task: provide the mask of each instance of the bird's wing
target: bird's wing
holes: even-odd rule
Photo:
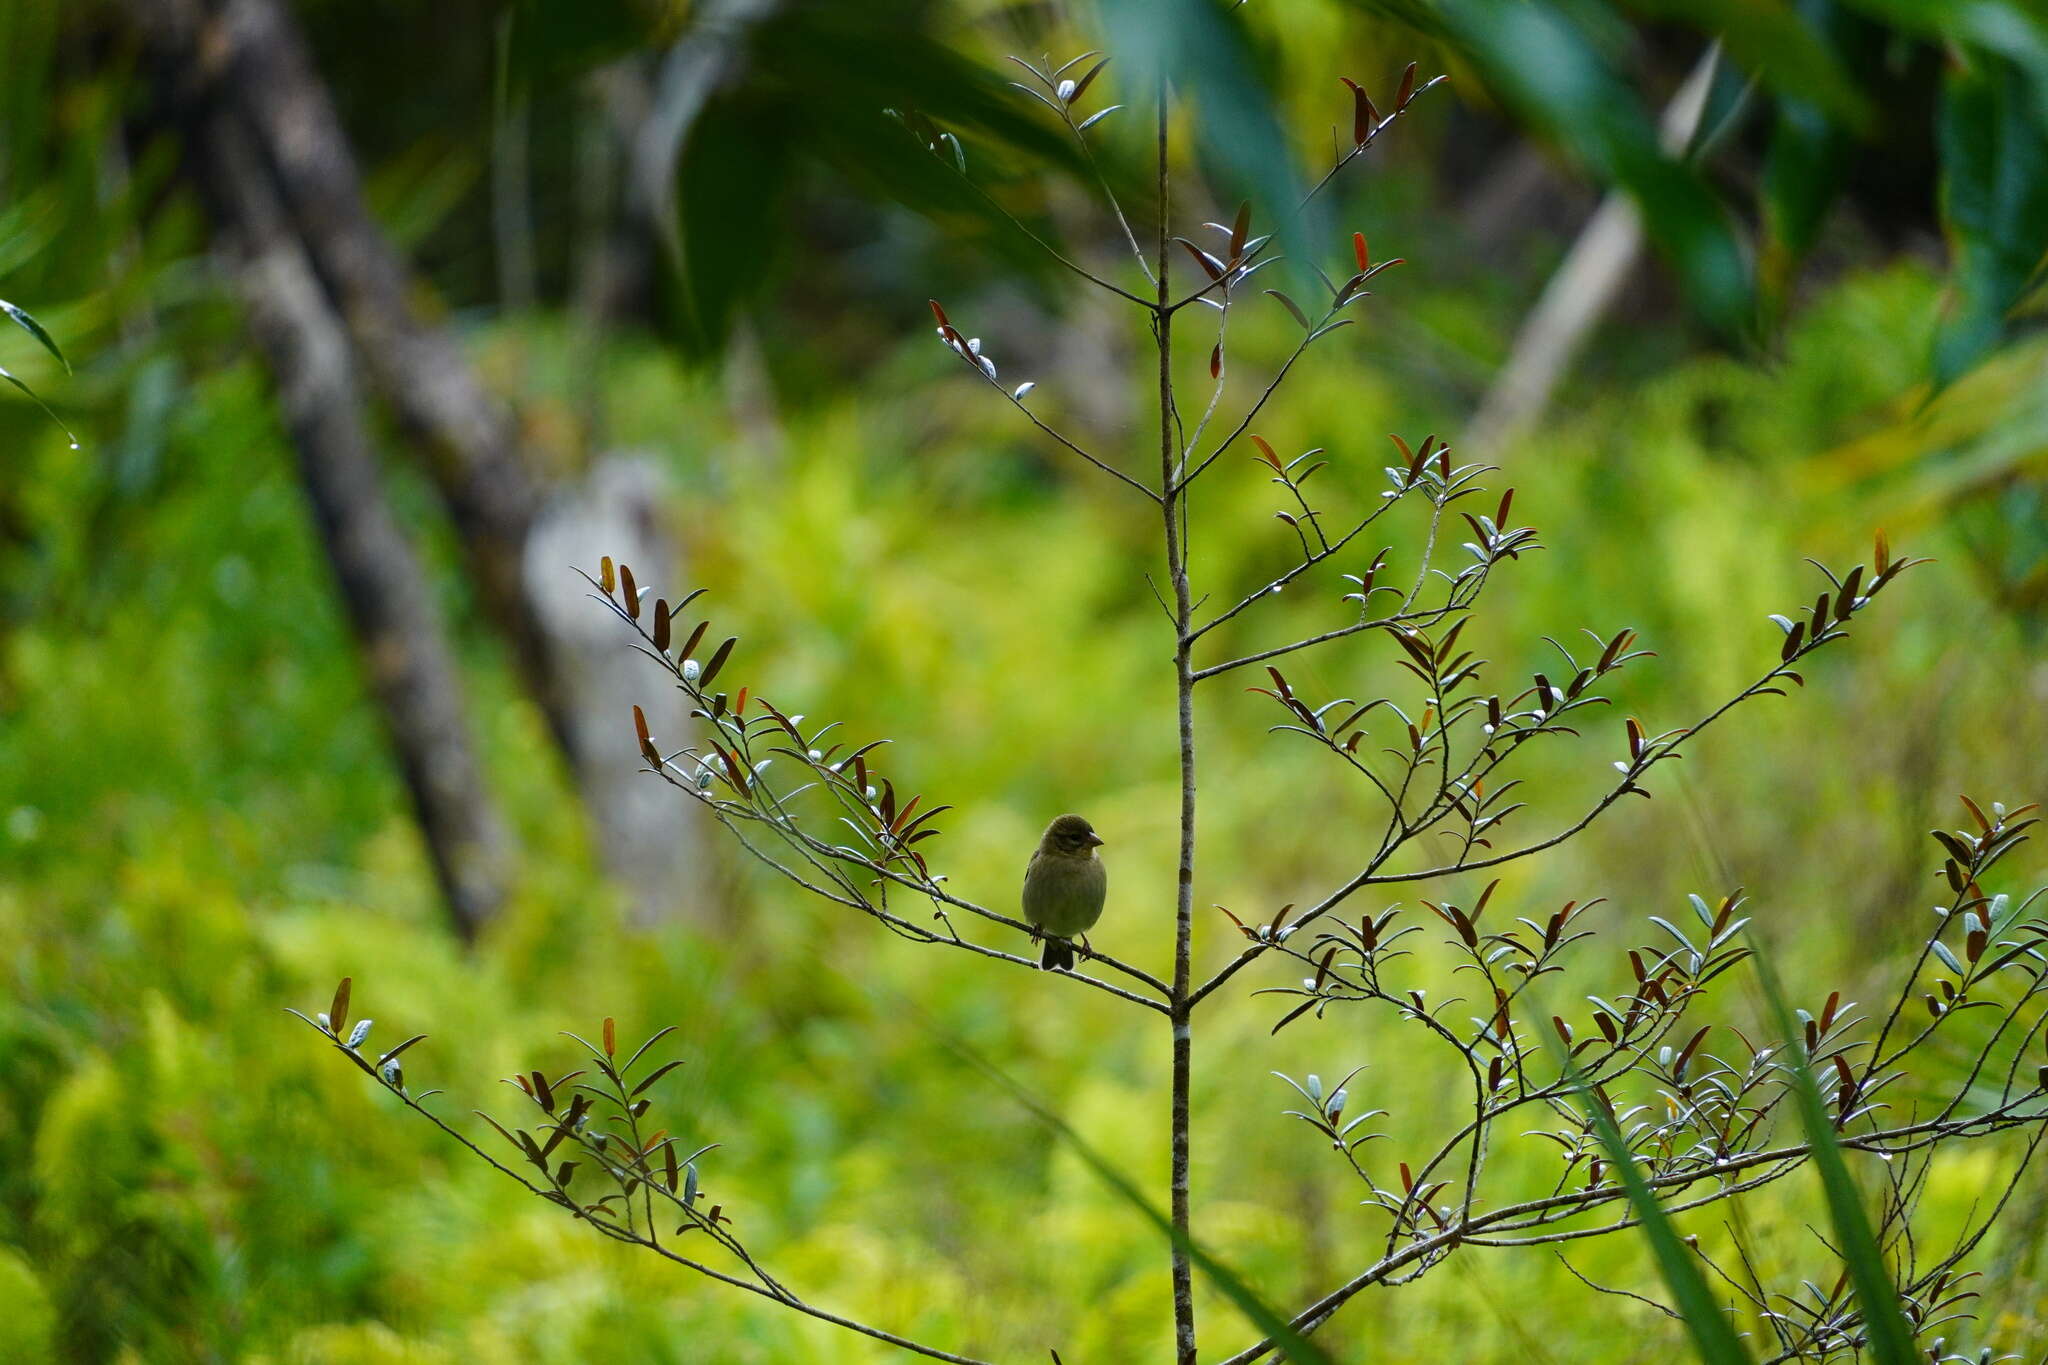
[[[1032,878],[1034,870],[1038,868],[1041,859],[1044,855],[1043,849],[1033,851],[1027,862],[1023,885],[1023,900],[1027,918],[1031,915]]]

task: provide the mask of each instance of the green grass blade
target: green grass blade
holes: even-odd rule
[[[1274,1344],[1281,1357],[1298,1365],[1332,1365],[1331,1358],[1302,1336],[1289,1323],[1284,1315],[1260,1298],[1241,1277],[1175,1228],[1169,1219],[1120,1172],[1057,1117],[1040,1108],[1039,1117],[1053,1126],[1112,1191],[1149,1220],[1187,1255],[1192,1265],[1213,1283]]]
[[[1020,1103],[1070,1144],[1083,1161],[1116,1195],[1160,1230],[1189,1260],[1193,1267],[1212,1282],[1272,1343],[1277,1355],[1295,1365],[1335,1365],[1330,1357],[1292,1327],[1284,1314],[1261,1298],[1242,1277],[1187,1236],[1119,1170],[1089,1144],[1062,1119],[1017,1082],[961,1042],[940,1034],[941,1041],[1010,1093]]]
[[[10,371],[0,366],[0,380],[12,385],[38,406],[64,433],[74,450],[78,448],[77,437],[50,406],[28,385]]]
[[[1161,1231],[1189,1260],[1192,1266],[1217,1287],[1271,1343],[1276,1356],[1295,1365],[1335,1365],[1331,1358],[1293,1327],[1283,1312],[1264,1301],[1241,1276],[1174,1227],[1171,1219],[1037,1096],[923,1011],[916,1002],[882,988],[877,993],[886,996],[894,1008],[924,1029],[931,1038],[1012,1096],[1019,1104],[1065,1140],[1111,1191]]]
[[[1692,1254],[1654,1194],[1607,1109],[1586,1080],[1568,1046],[1562,1049],[1566,1073],[1592,1118],[1594,1128],[1616,1172],[1700,1359],[1711,1365],[1750,1365],[1752,1358],[1711,1291]]]
[[[1844,1159],[1834,1123],[1803,1049],[1798,1044],[1795,1024],[1772,969],[1759,949],[1754,956],[1759,979],[1773,1014],[1773,1021],[1795,1074],[1795,1091],[1812,1161],[1821,1177],[1836,1243],[1846,1263],[1854,1293],[1862,1312],[1871,1358],[1880,1365],[1913,1365],[1917,1359],[1912,1331],[1903,1313],[1899,1294],[1870,1223],[1858,1189]]]
[[[10,302],[0,299],[0,311],[42,345],[64,368],[68,374],[71,369],[70,364],[49,332],[30,313]]]

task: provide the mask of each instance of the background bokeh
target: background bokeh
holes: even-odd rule
[[[472,949],[452,936],[270,397],[120,7],[7,0],[0,7],[0,293],[35,312],[74,363],[68,375],[21,333],[0,339],[0,359],[56,408],[78,445],[11,389],[0,424],[0,1359],[91,1362],[864,1361],[891,1354],[598,1240],[403,1115],[282,1011],[318,1008],[343,974],[381,1041],[427,1032],[407,1068],[450,1115],[510,1103],[493,1078],[574,1056],[560,1029],[681,1027],[663,1104],[678,1132],[711,1143],[705,1181],[783,1278],[869,1321],[1009,1359],[1166,1360],[1167,1281],[1161,1240],[1014,1102],[947,1050],[953,1038],[996,1060],[1149,1188],[1164,1188],[1166,1031],[1102,995],[895,938],[798,895],[707,838],[688,903],[645,923],[601,871],[583,803],[473,599],[453,538],[400,430],[380,422],[389,491],[451,618],[488,779],[519,841],[511,900]],[[311,2],[294,7],[351,135],[379,219],[556,474],[626,451],[657,464],[682,577],[742,642],[731,675],[792,710],[886,737],[897,784],[957,806],[928,850],[964,895],[1004,907],[1043,821],[1076,808],[1108,835],[1114,890],[1097,945],[1166,973],[1176,810],[1169,637],[1147,587],[1158,527],[1140,503],[1045,443],[932,339],[925,299],[936,294],[1046,413],[1132,469],[1145,468],[1150,397],[1137,318],[1014,259],[958,206],[899,206],[892,183],[832,154],[761,167],[760,203],[686,202],[686,221],[730,211],[757,257],[715,317],[698,280],[662,270],[594,327],[576,294],[579,255],[615,221],[619,187],[589,173],[607,73],[647,71],[693,16],[620,7],[623,34],[552,31],[565,7]],[[1525,832],[1568,818],[1620,750],[1620,714],[1677,727],[1756,675],[1780,640],[1768,619],[1818,591],[1812,567],[1865,555],[1874,527],[1936,562],[1907,576],[1792,698],[1749,707],[1580,840],[1509,872],[1499,895],[1531,913],[1592,895],[1618,944],[1695,891],[1751,890],[1760,936],[1801,999],[1877,999],[1924,928],[1937,860],[1925,830],[1958,822],[1957,791],[2016,804],[2044,795],[2048,680],[2041,649],[2048,351],[2025,323],[1938,389],[1935,336],[1958,307],[1930,85],[1960,49],[1905,25],[1869,70],[1889,125],[1837,145],[1848,189],[1801,251],[1768,323],[1732,336],[1681,271],[1644,257],[1535,425],[1488,455],[1547,548],[1502,570],[1468,639],[1508,677],[1548,666],[1544,637],[1635,626],[1657,656],[1623,672],[1614,720],[1535,762]],[[1374,499],[1393,433],[1459,435],[1508,358],[1519,325],[1601,196],[1603,169],[1518,107],[1449,36],[1330,0],[1253,1],[1244,14],[1303,173],[1350,108],[1339,74],[1388,90],[1409,58],[1454,73],[1330,190],[1326,264],[1337,269],[1354,228],[1406,264],[1298,369],[1257,427],[1282,452],[1327,446],[1326,497]],[[1446,1077],[1385,1018],[1339,1014],[1272,1037],[1274,964],[1213,1014],[1197,1050],[1197,1231],[1274,1302],[1292,1304],[1362,1262],[1385,1231],[1268,1072],[1347,1072],[1402,1154],[1455,1113]],[[1372,827],[1362,794],[1231,683],[1204,695],[1198,961],[1213,968],[1235,951],[1215,902],[1260,917],[1348,876]],[[1681,1350],[1675,1323],[1579,1286],[1546,1250],[1469,1253],[1413,1287],[1364,1296],[1328,1334],[1337,1357],[1638,1361]],[[1291,540],[1250,462],[1221,462],[1195,505],[1196,590],[1228,600],[1287,563]],[[1053,5],[910,5],[919,40],[991,69],[1006,52],[1079,52],[1095,20]],[[2048,1270],[2034,1253],[2048,1198],[2030,1193],[1985,1253],[1984,1339],[2038,1355],[2048,1341]],[[1088,183],[1006,146],[985,154],[1004,199],[1104,271],[1124,268]],[[1705,41],[1643,8],[1598,19],[1595,44],[1652,120]],[[1307,578],[1229,635],[1247,648],[1341,622],[1342,564]],[[1350,640],[1289,667],[1304,693],[1365,695],[1398,679],[1383,644]],[[1769,120],[1727,132],[1704,165],[1746,241]],[[498,176],[511,89],[520,103],[531,274],[508,276]],[[2006,1152],[1990,1144],[1944,1162],[1928,1196],[1937,1223],[2002,1182]],[[1814,1260],[1799,1190],[1756,1210],[1759,1242],[1793,1275]],[[1292,324],[1269,303],[1233,320],[1234,368],[1257,375],[1286,353]],[[1230,219],[1228,147],[1180,167],[1184,217]],[[1613,1238],[1574,1257],[1592,1279],[1648,1288],[1641,1245]],[[814,77],[756,53],[764,109]],[[1130,110],[1106,124],[1114,179],[1141,140]],[[1218,1346],[1251,1336],[1203,1291]],[[621,637],[616,669],[661,684]],[[2004,868],[2013,890],[2039,871],[2029,849]]]

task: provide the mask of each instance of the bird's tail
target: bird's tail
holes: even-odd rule
[[[1041,965],[1042,970],[1072,970],[1075,962],[1074,950],[1071,940],[1047,935],[1043,942]]]

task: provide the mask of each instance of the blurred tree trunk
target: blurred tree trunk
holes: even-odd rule
[[[453,924],[470,941],[504,902],[507,837],[472,747],[460,677],[431,583],[384,496],[378,464],[367,432],[350,346],[246,141],[231,117],[200,107],[188,128],[208,199],[222,231],[252,337],[272,374],[316,526],[340,588],[370,687],[379,705]]]
[[[369,213],[349,142],[302,38],[278,0],[130,0],[155,38],[166,66],[204,85],[247,135],[255,153],[250,172],[272,185],[285,223],[317,275],[324,300],[376,388],[427,458],[427,468],[458,532],[481,605],[510,645],[522,677],[577,781],[604,861],[632,893],[643,921],[698,902],[697,840],[688,808],[676,803],[630,838],[611,827],[614,811],[642,809],[625,703],[618,696],[623,649],[593,649],[585,625],[560,608],[563,585],[596,623],[612,624],[583,600],[572,570],[604,553],[637,557],[647,570],[674,572],[678,556],[663,538],[651,504],[625,518],[639,533],[636,547],[601,539],[621,519],[602,516],[584,535],[559,535],[572,517],[608,504],[577,486],[546,484],[510,410],[481,384],[454,334],[421,315],[407,268]],[[576,548],[578,559],[536,556],[536,527],[554,528],[544,545]]]
[[[571,718],[578,750],[593,772],[610,775],[609,791],[592,811],[593,836],[606,869],[632,894],[634,920],[645,925],[674,912],[679,896],[702,889],[695,881],[701,851],[690,809],[666,784],[644,779],[635,731],[626,719],[639,703],[656,734],[680,735],[689,729],[685,696],[672,686],[652,686],[634,656],[623,655],[618,621],[590,601],[588,584],[561,571],[565,564],[590,564],[606,553],[630,562],[643,583],[668,585],[677,582],[679,555],[660,515],[668,485],[655,462],[626,454],[601,457],[587,475],[551,498],[532,528],[526,546],[526,588],[564,668],[576,681],[579,704]]]
[[[484,609],[510,642],[522,673],[564,753],[575,760],[569,698],[551,659],[548,640],[522,589],[521,558],[526,534],[544,499],[541,484],[521,445],[512,413],[480,384],[453,334],[423,319],[412,302],[407,269],[369,213],[351,148],[332,101],[291,18],[275,0],[138,0],[146,9],[193,11],[190,53],[214,66],[222,97],[240,114],[338,313],[342,316],[364,366],[404,427],[427,454],[430,473],[462,540]]]

